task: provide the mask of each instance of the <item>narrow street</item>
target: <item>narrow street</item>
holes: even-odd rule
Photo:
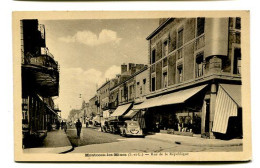
[[[68,129],[67,132],[68,137],[71,142],[71,144],[75,147],[87,145],[96,144],[101,144],[108,143],[117,142],[124,138],[119,135],[107,133],[104,133],[97,130],[99,129],[94,127],[92,128],[84,128],[83,126],[81,133],[81,138],[78,138],[77,136],[76,129]]]
[[[152,138],[153,135],[149,135],[144,138],[134,137],[129,137],[125,138],[118,135],[107,133],[101,132],[96,128],[82,128],[82,134],[81,138],[77,138],[76,133],[76,129],[71,129],[67,130],[68,137],[72,144],[76,148],[70,153],[95,153],[118,152],[122,153],[133,152],[204,152],[213,151],[211,152],[224,151],[226,152],[231,151],[242,151],[242,145],[234,146],[196,146],[181,144],[177,144],[173,142],[168,142],[162,139],[162,140]]]

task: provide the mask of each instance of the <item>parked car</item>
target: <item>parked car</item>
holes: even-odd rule
[[[101,131],[104,132],[110,132],[110,131],[109,127],[110,129],[109,125],[109,121],[105,121],[104,124],[101,125]]]
[[[126,120],[121,128],[120,126],[120,135],[123,136],[137,136],[144,137],[144,135],[142,129],[141,129],[139,124],[138,121],[131,121],[127,120],[127,122]]]

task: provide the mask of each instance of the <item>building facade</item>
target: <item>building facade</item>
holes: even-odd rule
[[[97,104],[97,96],[96,95],[92,97],[89,101],[89,112],[90,114],[88,115],[93,116],[97,115],[97,107],[98,109]]]
[[[39,24],[37,20],[21,20],[20,24],[21,28],[21,52],[22,66],[21,64],[22,72],[22,113],[23,133],[25,140],[28,144],[33,143],[32,140],[34,138],[42,138],[47,135],[47,131],[52,129],[51,125],[60,120],[60,116],[58,114],[59,110],[55,108],[53,100],[53,96],[59,96],[59,69],[58,62],[55,60],[53,55],[51,54],[46,46],[45,35],[45,29],[44,25]]]
[[[202,137],[210,137],[208,138],[223,137],[242,136],[242,123],[241,90],[241,54],[240,43],[241,33],[240,18],[169,18],[165,19],[160,19],[158,28],[147,37],[149,45],[149,82],[150,93],[146,95],[147,100],[134,108],[139,109],[146,110],[146,126],[150,131],[157,130],[166,130],[174,132],[177,134],[201,134]]]

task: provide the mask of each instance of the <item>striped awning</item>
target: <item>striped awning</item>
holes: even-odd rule
[[[125,113],[128,112],[128,109],[129,111],[132,104],[130,103],[131,104],[127,104],[119,106],[117,108],[111,115],[111,117],[117,117],[121,116]]]
[[[129,110],[129,112],[123,116],[123,118],[128,119],[132,119],[136,114],[139,110],[131,110],[133,109]]]
[[[241,107],[241,85],[221,84],[220,83],[218,93],[216,99],[215,109],[215,113],[214,118],[212,131],[224,134],[227,132],[229,118],[233,116],[237,116],[238,108],[239,107]]]
[[[196,94],[207,86],[207,84],[205,85],[203,85],[192,88],[187,89],[164,95],[149,99],[145,100],[144,102],[139,105],[134,106],[133,109],[142,109],[154,107],[167,105],[183,103],[190,98]]]

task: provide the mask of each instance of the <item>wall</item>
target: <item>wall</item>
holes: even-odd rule
[[[147,68],[146,70],[142,72],[137,75],[136,74],[135,83],[135,101],[143,101],[141,100],[146,97],[144,96],[149,93],[150,89],[149,88],[149,71]],[[142,90],[142,94],[141,92],[140,90]],[[144,82],[145,79],[145,84]]]
[[[240,45],[240,29],[235,28],[235,22],[236,18],[205,18],[204,27],[204,33],[197,35],[197,18],[176,18],[166,25],[158,32],[149,39],[149,60],[150,80],[154,75],[156,78],[156,90],[162,89],[162,78],[163,68],[163,61],[167,59],[168,88],[177,84],[177,65],[183,65],[183,82],[191,81],[197,78],[213,74],[222,74],[227,72],[231,72],[234,60],[234,46],[239,49]],[[202,66],[203,72],[202,76],[196,76],[196,69],[198,66],[196,63],[196,55],[202,52],[203,58]],[[177,31],[183,28],[183,44],[181,47],[177,46],[178,35]],[[168,43],[168,53],[165,57],[163,54],[163,44],[166,40]],[[156,49],[155,59],[155,63],[151,64],[152,51]],[[179,58],[179,53],[182,53],[182,58]],[[151,91],[151,79],[149,83]],[[228,75],[233,75],[232,73]]]

